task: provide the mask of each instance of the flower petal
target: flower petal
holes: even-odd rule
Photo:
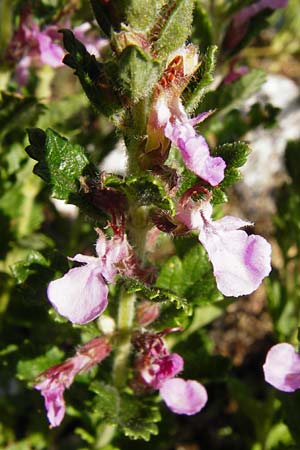
[[[61,278],[53,281],[49,284],[47,293],[50,301],[59,314],[67,318],[72,322],[78,324],[84,324],[93,320],[103,312],[107,305],[108,288],[100,272],[100,269],[89,263],[88,265],[71,269]]]
[[[300,355],[295,350],[293,346],[287,343],[282,343],[274,346],[268,352],[265,363],[263,366],[265,380],[279,390],[287,392],[292,392],[300,388]]]
[[[160,389],[160,393],[167,406],[175,413],[179,414],[192,415],[198,413],[205,405],[207,401],[207,392],[203,385],[193,380],[186,380],[179,378],[174,378],[165,381]]]
[[[250,294],[259,286],[263,278],[267,276],[271,270],[270,260],[271,252],[271,246],[262,236],[252,235],[248,236],[247,233],[241,230],[227,231],[222,230],[222,227],[217,228],[218,220],[213,224],[209,224],[203,228],[199,235],[199,239],[205,248],[212,263],[217,283],[218,289],[226,296],[237,296]]]

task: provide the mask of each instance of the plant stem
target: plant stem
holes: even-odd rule
[[[113,377],[114,383],[117,388],[122,388],[126,385],[127,377],[127,371],[129,352],[130,354],[131,336],[130,331],[132,327],[134,316],[135,294],[128,294],[123,290],[121,291],[118,315],[118,319],[117,321],[119,334],[116,340],[116,351],[113,370]]]

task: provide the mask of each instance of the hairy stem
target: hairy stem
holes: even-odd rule
[[[135,294],[128,294],[122,290],[120,297],[120,300],[118,314],[118,319],[117,321],[119,334],[116,341],[116,350],[113,371],[113,377],[114,383],[117,388],[122,388],[126,385],[127,377],[128,357],[129,357],[131,341],[131,336],[130,332],[132,327],[134,316]]]

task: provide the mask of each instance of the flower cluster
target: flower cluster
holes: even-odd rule
[[[45,400],[45,404],[48,419],[52,427],[59,426],[63,419],[65,414],[65,404],[63,396],[65,389],[70,387],[76,375],[80,372],[85,372],[103,360],[111,351],[111,347],[107,339],[102,338],[95,338],[86,344],[80,347],[74,356],[61,363],[49,368],[38,376],[38,380],[43,379],[35,385],[35,389],[40,390]]]
[[[175,376],[183,370],[184,362],[182,357],[176,353],[169,353],[163,339],[164,335],[173,331],[178,331],[178,329],[168,329],[158,333],[145,332],[143,333],[138,333],[134,336],[133,343],[139,353],[135,363],[135,367],[137,374],[132,384],[134,389],[138,392],[147,389],[159,390],[161,397],[171,411],[177,414],[193,415],[199,412],[205,405],[207,401],[207,393],[203,385],[194,380],[185,380]]]
[[[62,46],[62,35],[58,32],[62,27],[67,25],[67,23],[61,24],[60,26],[56,24],[48,25],[42,29],[38,25],[29,14],[24,14],[21,20],[20,24],[13,37],[10,45],[7,51],[8,58],[17,61],[15,72],[15,77],[19,86],[23,86],[27,84],[29,77],[29,73],[30,67],[34,66],[38,67],[44,65],[48,65],[54,68],[63,67],[63,59],[65,52]],[[86,34],[91,28],[90,24],[86,22],[73,29],[74,34],[86,47],[88,51],[98,57],[102,48],[108,41],[100,38],[94,39],[93,37]]]

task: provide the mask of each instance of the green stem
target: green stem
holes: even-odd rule
[[[110,443],[115,433],[116,427],[116,425],[109,424],[105,424],[98,432],[97,435],[98,435],[96,440],[95,447],[96,450],[100,449],[104,447]]]
[[[128,294],[122,290],[120,297],[120,299],[117,324],[119,333],[117,338],[115,347],[116,349],[113,371],[113,377],[114,383],[117,388],[122,388],[126,385],[127,379],[127,375],[128,359],[130,351],[131,341],[131,336],[130,332],[132,327],[134,317],[135,295],[133,294]]]

